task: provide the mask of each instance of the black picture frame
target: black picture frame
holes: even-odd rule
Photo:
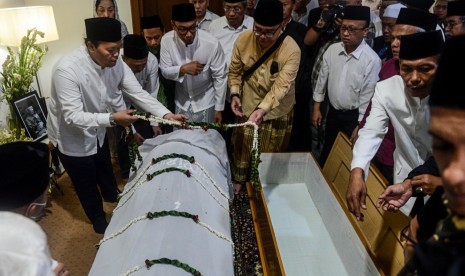
[[[22,124],[26,131],[27,136],[31,137],[35,141],[39,141],[44,139],[48,136],[47,131],[46,122],[46,114],[43,110],[47,107],[43,107],[41,103],[41,99],[36,91],[31,91],[19,97],[14,98],[11,102],[16,114],[20,119]]]

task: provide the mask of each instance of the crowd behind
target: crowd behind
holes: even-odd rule
[[[209,0],[192,0],[188,3],[173,5],[170,21],[172,31],[167,31],[159,15],[148,15],[140,18],[141,31],[131,35],[118,15],[118,9],[115,0],[95,0],[93,17],[85,20],[86,36],[81,47],[61,58],[54,67],[47,125],[56,171],[61,163],[71,179],[80,202],[95,231],[103,234],[108,225],[102,201],[117,202],[118,192],[110,155],[117,156],[122,178],[127,182],[131,165],[127,145],[133,139],[140,145],[147,139],[173,131],[172,127],[140,120],[133,114],[137,109],[168,120],[229,124],[250,121],[258,125],[261,136],[260,145],[263,152],[309,151],[324,165],[339,131],[345,133],[353,144],[353,156],[346,198],[348,211],[363,222],[366,203],[368,168],[372,162],[391,185],[379,196],[377,207],[389,211],[400,211],[412,218],[404,233],[407,238],[403,275],[461,275],[465,270],[465,148],[465,97],[459,93],[462,87],[460,70],[465,58],[465,1],[427,0],[379,1],[377,6],[363,6],[361,0],[223,0],[224,16],[208,11]],[[21,142],[0,147],[0,161],[12,176],[3,187],[12,186],[1,198],[1,210],[22,214],[0,213],[2,219],[25,225],[24,216],[37,219],[44,210],[48,181],[48,147],[37,143]],[[253,141],[253,128],[235,128],[221,133],[225,140],[231,165],[233,191],[238,194],[250,176],[250,151]],[[32,257],[23,252],[24,260],[29,260],[32,275],[69,275],[61,263],[51,262],[47,246],[41,243],[42,254]],[[12,243],[1,241],[0,256],[12,256]],[[17,271],[25,267],[4,264],[0,257],[0,271]],[[15,172],[15,162],[22,162],[29,171]],[[46,239],[40,229],[30,226],[36,233],[33,239]],[[31,190],[30,186],[38,181],[42,184]]]

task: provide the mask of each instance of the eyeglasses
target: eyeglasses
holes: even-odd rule
[[[434,9],[440,10],[439,9],[447,10],[448,6],[446,5],[437,5],[433,7],[435,8]]]
[[[197,24],[195,24],[187,28],[183,27],[179,27],[175,24],[173,22],[173,24],[176,28],[179,33],[179,34],[183,35],[187,34],[188,30],[191,34],[194,34],[197,30]]]
[[[230,7],[232,6],[224,6],[224,8],[223,8],[225,13],[230,13],[228,12],[233,11],[235,13],[240,13],[242,10],[242,8],[238,6]]]
[[[262,32],[256,30],[254,26],[254,32],[255,36],[260,37],[262,35],[263,35],[267,38],[272,38],[280,28],[279,26],[276,30],[272,31]]]
[[[451,28],[451,29],[455,27],[455,26],[463,23],[462,21],[458,21],[458,22],[453,20],[449,20],[445,22],[446,27]]]
[[[344,25],[341,25],[340,28],[340,32],[343,33],[347,31],[349,34],[350,35],[351,35],[356,32],[359,31],[366,29],[366,27],[362,28],[358,28],[350,26],[348,27]]]

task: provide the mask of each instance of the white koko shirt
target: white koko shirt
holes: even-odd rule
[[[144,91],[131,70],[122,60],[118,59],[116,65],[110,68],[103,68],[94,62],[89,55],[86,46],[82,47],[63,57],[55,66],[53,71],[50,103],[47,124],[48,131],[51,136],[51,143],[57,144],[62,153],[72,156],[89,156],[97,153],[97,146],[102,146],[106,132],[106,127],[110,126],[109,117],[111,112],[122,110],[122,103],[115,104],[115,98],[121,98],[121,93],[136,105],[158,117],[162,117],[171,112],[145,91]]]
[[[407,177],[411,170],[424,163],[432,154],[431,144],[432,140],[428,132],[430,114],[428,106],[428,102],[429,96],[422,99],[408,95],[404,90],[405,88],[403,80],[400,76],[396,75],[378,83],[372,101],[372,106],[370,114],[367,118],[365,126],[359,132],[359,136],[353,148],[353,157],[351,165],[351,169],[358,167],[363,169],[366,177],[369,171],[369,163],[376,153],[388,129],[389,120],[392,123],[395,133],[394,170],[394,183],[398,184],[404,181]],[[414,202],[412,199],[400,210],[405,214],[409,214]]]
[[[225,102],[227,83],[226,64],[222,47],[216,38],[207,32],[202,30],[197,30],[196,35],[192,44],[186,46],[173,30],[164,35],[161,41],[160,64],[160,68],[164,77],[176,82],[175,93],[175,104],[182,110],[187,111],[191,104],[194,112],[202,111],[213,106],[216,111],[223,111]],[[204,65],[203,71],[198,75],[192,75],[186,74],[180,78],[179,74],[181,66],[192,61],[197,61]]]

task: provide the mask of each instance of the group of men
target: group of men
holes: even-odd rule
[[[224,4],[225,16],[210,21],[207,32],[201,28],[202,23],[211,20],[210,13],[200,13],[206,1],[196,1],[192,4],[180,4],[172,6],[171,23],[173,30],[165,34],[159,15],[141,18],[142,36],[131,34],[121,37],[121,22],[112,18],[90,18],[85,20],[86,32],[85,45],[60,60],[54,68],[48,124],[50,141],[58,149],[59,157],[72,181],[79,199],[96,232],[103,233],[108,225],[103,209],[102,198],[109,202],[116,202],[118,191],[113,173],[106,134],[106,127],[116,126],[120,129],[132,125],[135,139],[140,143],[145,139],[163,133],[159,126],[137,121],[133,113],[136,109],[146,111],[156,116],[179,121],[189,120],[201,122],[229,122],[249,120],[259,125],[262,131],[262,150],[278,151],[284,149],[292,124],[292,113],[294,102],[294,81],[300,62],[300,48],[291,37],[284,35],[283,4],[277,0],[263,1],[256,6],[253,18],[245,15],[246,1],[226,0]],[[250,164],[249,156],[252,143],[250,128],[232,132],[233,162],[233,178],[237,192],[248,177]],[[124,138],[120,138],[121,149],[119,157],[124,179],[129,176],[129,161]],[[270,58],[255,66],[247,76],[242,75],[281,37],[281,44],[270,52]],[[174,109],[168,101],[162,102],[174,94]],[[226,103],[230,112],[229,117],[222,114]]]

